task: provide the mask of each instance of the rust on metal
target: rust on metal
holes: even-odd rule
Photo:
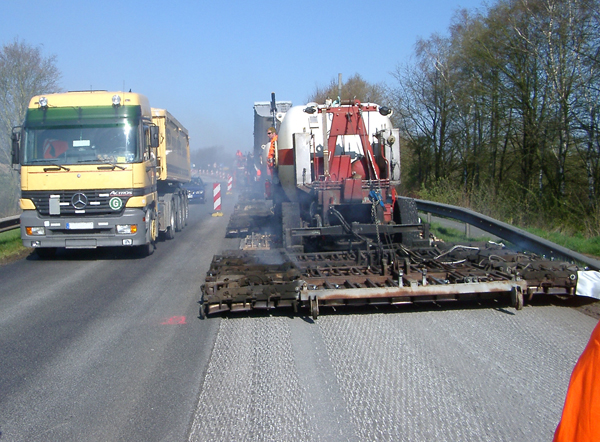
[[[374,304],[402,304],[418,302],[452,301],[518,295],[515,302],[522,301],[523,293],[530,298],[537,293],[572,295],[576,282],[577,267],[568,263],[545,260],[535,255],[515,252],[498,245],[488,244],[450,246],[436,242],[430,247],[408,249],[396,246],[387,249],[340,251],[312,253],[294,253],[283,249],[232,251],[214,257],[203,288],[203,307],[206,314],[286,307],[311,307],[315,316],[319,306],[332,306]]]

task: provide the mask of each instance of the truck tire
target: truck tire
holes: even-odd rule
[[[176,214],[175,231],[180,232],[183,228],[183,215],[182,211],[183,209],[181,204],[181,200],[179,196],[176,196],[175,200]]]
[[[188,196],[184,194],[183,193],[182,198],[184,209],[184,220],[183,225],[184,227],[188,225],[189,211],[189,202],[187,197]]]
[[[149,212],[150,220],[150,228],[148,232],[148,243],[143,245],[137,246],[136,251],[139,257],[143,258],[153,254],[156,247],[156,241],[158,234],[157,215],[154,210]]]
[[[176,224],[175,208],[171,207],[170,221],[165,233],[165,236],[167,240],[171,240],[175,238],[175,222]]]

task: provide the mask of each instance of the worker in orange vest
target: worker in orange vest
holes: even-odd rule
[[[269,127],[267,130],[267,135],[270,141],[268,154],[267,157],[267,170],[269,177],[273,177],[275,167],[276,155],[276,145],[278,137],[276,133],[276,129],[273,127]]]
[[[561,419],[555,432],[553,442],[592,442],[600,441],[600,321],[596,326],[586,347],[580,357],[572,372]]]

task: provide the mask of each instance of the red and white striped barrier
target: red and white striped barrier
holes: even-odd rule
[[[227,194],[231,194],[232,192],[233,181],[233,177],[232,176],[228,176],[227,190]]]
[[[221,190],[220,183],[213,183],[213,196],[214,212],[211,216],[223,216],[222,212],[221,211]]]

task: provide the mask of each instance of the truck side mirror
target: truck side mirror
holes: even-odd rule
[[[156,148],[159,147],[159,127],[157,126],[150,126],[150,147]]]
[[[12,144],[12,165],[16,165],[20,163],[20,151],[21,131],[21,127],[13,127],[11,136]]]

